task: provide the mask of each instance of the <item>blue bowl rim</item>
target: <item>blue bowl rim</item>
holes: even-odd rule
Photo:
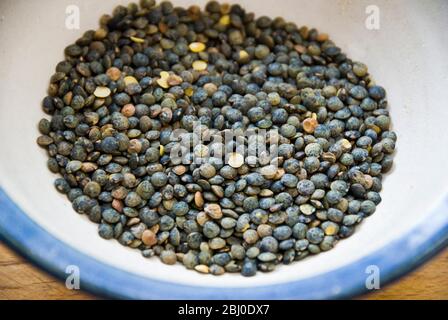
[[[381,287],[419,266],[448,245],[448,195],[432,210],[430,219],[433,223],[417,226],[402,237],[393,241],[369,255],[349,264],[313,277],[283,283],[243,288],[202,287],[152,279],[122,270],[95,259],[81,252],[51,235],[20,209],[0,186],[0,238],[36,265],[60,279],[65,280],[68,274],[65,273],[67,265],[77,265],[80,271],[81,289],[92,293],[111,298],[128,299],[194,299],[198,300],[221,299],[243,300],[254,299],[334,299],[349,298],[371,291],[366,288],[366,266],[377,265],[380,271]]]

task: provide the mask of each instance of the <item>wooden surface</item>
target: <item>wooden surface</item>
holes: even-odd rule
[[[96,297],[82,291],[76,290],[70,290],[66,288],[64,283],[55,279],[44,272],[33,266],[4,245],[0,242],[0,299],[95,299]],[[448,299],[448,249],[447,249],[425,265],[399,281],[368,295],[361,297],[363,299]]]

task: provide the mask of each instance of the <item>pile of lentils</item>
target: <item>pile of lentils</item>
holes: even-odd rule
[[[168,0],[156,5],[155,0],[143,0],[138,4],[116,7],[111,15],[102,16],[98,30],[91,30],[65,49],[65,60],[57,64],[56,71],[51,77],[48,94],[43,100],[43,109],[52,119],[40,119],[37,143],[48,151],[48,169],[60,176],[55,182],[56,189],[67,196],[76,211],[98,224],[99,235],[105,239],[116,239],[122,245],[141,250],[143,257],[158,256],[163,263],[171,265],[180,262],[188,269],[218,275],[228,272],[239,272],[244,276],[254,276],[257,271],[270,272],[279,264],[287,264],[333,248],[338,240],[351,236],[357,224],[374,212],[381,200],[382,176],[391,169],[396,136],[390,129],[390,120],[384,88],[375,84],[363,63],[351,61],[324,33],[288,22],[282,18],[256,17],[239,6],[209,2],[203,10],[194,5],[188,8],[174,7]],[[278,169],[268,174],[261,158],[250,164],[240,156],[232,154],[228,163],[213,162],[184,164],[170,158],[169,151],[174,142],[171,133],[180,127],[192,135],[196,121],[215,135],[228,130],[257,128],[279,130]]]

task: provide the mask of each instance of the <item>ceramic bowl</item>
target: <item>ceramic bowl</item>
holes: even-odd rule
[[[56,1],[2,0],[0,6],[0,233],[7,243],[42,268],[63,279],[67,276],[67,267],[74,265],[80,269],[81,288],[105,296],[121,298],[210,299],[261,299],[332,298],[351,297],[367,291],[366,280],[372,270],[379,270],[381,286],[413,269],[446,245],[448,240],[448,207],[447,184],[448,135],[447,131],[448,45],[448,3],[444,1],[375,1],[375,8],[369,7],[371,1],[331,1],[263,0],[238,2],[258,15],[281,16],[300,25],[306,25],[327,33],[352,59],[366,63],[375,80],[387,89],[394,130],[399,134],[394,167],[384,180],[383,199],[375,214],[364,221],[352,237],[338,243],[335,249],[287,266],[280,266],[274,271],[247,278],[233,273],[215,277],[190,271],[180,265],[166,266],[157,259],[144,259],[139,252],[100,238],[97,233],[97,226],[72,210],[70,202],[52,187],[55,177],[46,167],[46,153],[36,145],[37,123],[44,114],[40,106],[55,66],[63,57],[63,49],[82,35],[83,31],[97,28],[99,17],[125,1],[66,0]],[[66,29],[66,6],[76,4],[80,11],[80,30]],[[372,15],[378,13],[380,20],[379,29],[372,29]],[[174,4],[187,5],[193,2],[178,0]],[[206,1],[194,1],[201,6]]]

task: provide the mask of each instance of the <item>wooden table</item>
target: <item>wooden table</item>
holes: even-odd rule
[[[7,247],[0,242],[0,299],[95,299],[98,298],[86,292],[75,290],[68,290],[63,283],[30,264]],[[371,294],[361,297],[363,299],[448,299],[448,249],[447,249],[425,265],[399,281]]]

